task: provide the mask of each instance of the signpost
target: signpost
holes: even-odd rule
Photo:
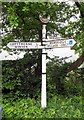
[[[47,101],[46,97],[47,99],[46,94],[46,50],[44,49],[42,49],[42,82],[41,95],[41,104],[42,108],[45,108],[47,105]],[[46,18],[40,15],[39,17],[41,22],[43,23],[42,36],[42,45],[44,41],[44,39],[46,39],[46,23],[48,23],[50,19],[50,16],[49,16]]]
[[[71,47],[76,43],[74,39],[65,39],[63,40],[59,39],[61,40],[57,39],[59,40],[53,39],[44,39],[45,42],[43,42],[43,45],[46,45],[51,48],[66,48],[64,47],[68,48],[66,47]]]
[[[43,39],[42,45],[43,44],[42,46],[41,43],[42,42],[10,42],[6,45],[10,48],[13,49],[43,49],[54,48],[58,48],[61,47],[59,48],[66,47],[71,47],[76,43],[74,39],[66,39],[62,40],[50,39]]]
[[[52,48],[48,45],[43,45],[45,46],[41,45],[41,42],[10,42],[7,44],[7,48],[8,47],[12,49],[43,49]]]
[[[49,20],[50,19],[49,15],[47,18],[44,18],[40,15],[39,17],[42,23],[43,23],[42,36],[42,42],[10,42],[7,44],[7,48],[8,47],[12,49],[42,49],[42,81],[41,96],[41,104],[42,108],[45,108],[47,106],[46,93],[46,53],[47,55],[46,50],[47,49],[53,48],[57,48],[61,47],[59,48],[66,47],[71,47],[76,43],[74,39],[56,38],[58,37],[51,39],[47,39],[46,36],[46,24]]]

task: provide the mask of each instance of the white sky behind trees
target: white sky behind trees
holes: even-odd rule
[[[70,58],[66,59],[67,62],[76,60],[78,58],[78,54],[75,54],[75,50],[71,50],[70,48],[57,48],[53,49],[47,50],[47,55],[52,58],[55,56],[59,56],[59,58],[64,58],[67,57],[65,58],[69,57]],[[17,55],[11,52],[11,54],[8,54],[10,53],[5,50],[1,50],[3,51],[0,53],[0,60],[11,60],[22,59],[24,57],[25,53],[26,52],[17,52],[20,54],[17,54]]]

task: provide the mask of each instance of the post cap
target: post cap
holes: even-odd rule
[[[50,16],[45,17],[47,16],[44,15],[41,15],[40,13],[39,18],[42,23],[48,23],[50,19]]]

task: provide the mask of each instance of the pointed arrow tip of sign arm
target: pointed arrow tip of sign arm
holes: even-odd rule
[[[7,45],[7,47],[11,49],[12,48],[11,43],[10,41]]]
[[[73,38],[73,46],[77,43]]]
[[[66,40],[67,47],[68,46],[70,46],[71,47],[75,45],[76,43],[77,42],[73,39],[70,39]]]

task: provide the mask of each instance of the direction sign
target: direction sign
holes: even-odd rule
[[[45,46],[41,45],[41,42],[10,42],[7,44],[7,48],[8,47],[12,49],[43,49],[50,48],[50,46],[48,45],[43,45]]]
[[[57,48],[70,47],[75,46],[73,45],[77,42],[73,39],[66,39],[62,40],[50,39],[44,39],[45,42],[43,42],[43,45],[47,45],[49,47],[53,48]]]
[[[10,42],[7,44],[7,48],[8,47],[12,49],[45,49],[54,48],[58,48],[71,47],[76,43],[74,39],[69,39],[61,40],[47,39],[47,41],[43,42],[43,45],[41,45],[41,42]]]

